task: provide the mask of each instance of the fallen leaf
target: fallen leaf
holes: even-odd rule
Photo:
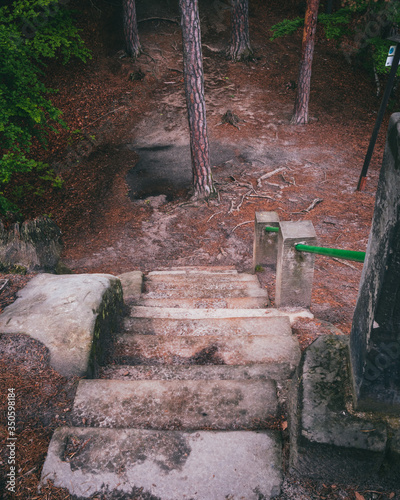
[[[287,421],[283,421],[281,425],[282,430],[286,430],[288,425]]]
[[[357,492],[355,492],[355,496],[356,500],[365,500],[365,497],[364,496]]]

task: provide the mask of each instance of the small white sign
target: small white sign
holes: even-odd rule
[[[390,46],[387,59],[385,65],[386,66],[392,66],[393,59],[396,48],[396,46]],[[400,61],[399,64],[400,66]]]

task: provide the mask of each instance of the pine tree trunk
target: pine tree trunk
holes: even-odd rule
[[[230,45],[228,53],[229,58],[234,61],[245,60],[251,60],[253,57],[253,52],[250,45],[248,8],[248,0],[232,0],[231,19],[231,36]]]
[[[188,115],[193,176],[194,192],[194,198],[207,198],[216,191],[213,185],[209,154],[209,145],[208,141],[204,92],[204,79],[202,57],[200,24],[197,0],[179,0],[181,15],[181,24],[182,28],[184,83]]]
[[[135,0],[123,0],[123,22],[126,50],[129,56],[133,57],[135,59],[139,56],[141,52],[141,48],[138,31]]]
[[[311,77],[313,56],[318,14],[319,0],[307,0],[307,8],[304,27],[302,45],[302,53],[299,74],[297,90],[294,111],[291,121],[292,124],[304,124],[308,123],[308,112],[310,93]]]

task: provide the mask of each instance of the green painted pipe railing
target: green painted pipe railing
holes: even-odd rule
[[[297,251],[309,253],[313,253],[341,259],[355,261],[360,262],[364,262],[365,258],[365,252],[356,251],[340,249],[313,246],[301,244],[294,245]]]
[[[297,251],[309,253],[313,253],[342,259],[346,260],[350,260],[360,262],[364,262],[365,258],[365,252],[356,251],[339,249],[322,247],[313,246],[301,244],[297,244],[295,247]],[[264,228],[266,232],[279,232],[279,227],[268,227]]]

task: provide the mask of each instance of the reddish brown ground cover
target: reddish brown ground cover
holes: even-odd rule
[[[220,51],[229,39],[229,16],[212,11],[211,3],[201,11],[208,120],[210,141],[231,145],[235,160],[215,165],[213,169],[220,199],[192,205],[185,191],[178,192],[173,200],[158,206],[153,199],[131,201],[125,175],[138,161],[138,155],[125,146],[152,132],[156,115],[163,123],[163,134],[180,137],[183,131],[177,124],[184,112],[180,31],[177,23],[160,20],[140,22],[140,35],[145,52],[136,63],[121,57],[123,45],[119,8],[108,2],[74,2],[83,37],[94,53],[88,64],[52,65],[46,75],[47,85],[60,89],[52,101],[62,109],[70,130],[51,138],[47,153],[37,149],[38,156],[59,167],[64,183],[62,189],[54,189],[41,198],[31,195],[24,200],[26,217],[50,214],[63,231],[65,246],[63,260],[75,272],[107,272],[115,274],[134,269],[145,271],[168,265],[232,264],[242,271],[250,269],[254,214],[256,210],[276,210],[283,220],[310,220],[314,223],[321,245],[360,250],[366,249],[388,114],[385,119],[370,170],[366,191],[360,193],[355,190],[379,104],[372,78],[359,68],[349,66],[339,48],[318,33],[313,71],[310,107],[311,123],[306,126],[289,125],[295,93],[291,82],[296,81],[302,34],[270,42],[269,28],[288,14],[278,2],[251,1],[250,18],[251,40],[257,59],[250,63],[230,63]],[[5,355],[0,364],[2,393],[8,387],[15,387],[19,395],[18,420],[18,492],[15,499],[68,499],[69,494],[50,486],[40,493],[36,490],[49,440],[54,429],[64,421],[71,406],[75,381],[66,381],[48,367],[46,353],[40,345],[21,336],[11,342],[2,336],[0,342]],[[294,328],[303,348],[323,332],[349,333],[362,265],[317,256],[312,304],[315,320],[298,322]],[[383,486],[377,491],[290,478],[284,498],[382,498],[400,498]],[[11,281],[1,296],[2,307],[14,299],[16,290],[27,282],[22,277],[6,276]],[[274,273],[268,268],[258,274],[274,300]],[[220,121],[228,108],[239,117],[238,128]],[[258,185],[260,175],[281,167],[286,168]],[[174,13],[160,9],[156,15],[173,19]],[[242,153],[252,144],[256,153],[250,158]],[[140,70],[145,76],[140,80],[132,80],[131,75]],[[0,459],[3,471],[6,457],[4,447]],[[2,423],[0,437],[4,444],[6,430]],[[309,209],[316,199],[322,200]]]

